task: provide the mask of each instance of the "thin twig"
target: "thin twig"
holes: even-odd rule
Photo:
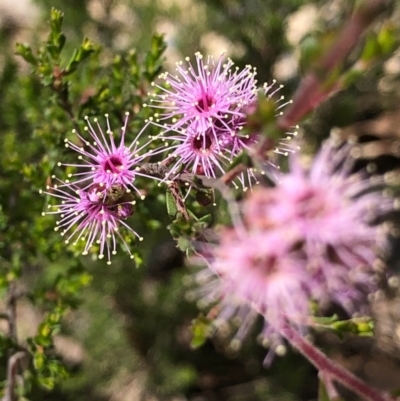
[[[179,187],[178,183],[174,181],[173,181],[168,184],[168,189],[173,197],[178,211],[186,221],[190,220],[188,212],[186,208],[185,203],[182,197]]]
[[[15,401],[16,399],[15,391],[16,383],[16,379],[19,371],[21,371],[20,364],[21,359],[26,356],[26,352],[21,350],[10,356],[9,355],[7,367],[7,379],[4,394],[2,401]],[[14,345],[16,346],[18,341],[17,334],[17,327],[16,323],[17,319],[17,300],[21,295],[17,289],[17,283],[13,281],[9,283],[7,302],[7,307],[8,335]],[[9,351],[14,352],[14,349]]]
[[[69,100],[63,99],[61,94],[60,93],[56,91],[56,93],[60,96],[59,99],[59,104],[61,107],[67,114],[70,118],[74,127],[74,128],[79,135],[82,136],[82,134],[78,123],[77,122],[73,109],[72,105]]]
[[[366,383],[338,364],[330,359],[311,343],[300,333],[295,329],[288,325],[287,325],[281,330],[281,334],[290,342],[292,346],[299,350],[322,374],[330,377],[330,379],[342,384],[362,397],[366,400],[373,401],[394,401],[395,399],[385,394],[380,393],[379,391],[371,387]]]
[[[3,397],[2,396],[2,401],[16,401],[17,397],[15,391],[17,380],[18,374],[22,373],[21,365],[23,364],[21,362],[27,357],[27,353],[23,351],[19,351],[11,356],[8,360],[7,371],[7,377],[6,384]]]
[[[60,107],[65,111],[72,121],[72,123],[77,133],[82,137],[82,133],[76,119],[75,115],[73,111],[73,106],[70,101],[68,97],[68,87],[62,80],[64,73],[65,72],[58,67],[60,66],[56,66],[53,71],[53,75],[54,79],[53,83],[51,86],[52,90],[56,93]]]
[[[8,290],[7,308],[8,322],[9,338],[16,344],[18,340],[17,337],[16,318],[17,320],[17,311],[16,311],[18,295],[17,291],[16,282],[12,281],[9,285]]]
[[[247,169],[247,167],[242,163],[239,164],[235,166],[235,167],[224,174],[220,179],[223,184],[227,184],[233,181],[236,177]]]

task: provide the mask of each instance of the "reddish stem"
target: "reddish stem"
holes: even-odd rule
[[[317,69],[308,73],[302,80],[298,89],[294,96],[293,102],[279,119],[278,124],[282,130],[287,130],[296,125],[301,118],[327,98],[327,97],[340,88],[339,84],[326,85],[326,81],[336,68],[340,66],[356,45],[370,24],[388,7],[390,0],[365,0],[347,22],[337,39],[330,49],[322,57],[318,64]]]
[[[328,376],[333,380],[345,386],[361,396],[366,400],[373,401],[394,401],[395,399],[387,395],[381,393],[367,384],[337,363],[331,360],[295,329],[287,325],[281,330],[281,334],[313,364],[319,371],[321,373]]]

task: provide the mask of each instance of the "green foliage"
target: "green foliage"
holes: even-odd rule
[[[190,219],[186,220],[181,214],[178,214],[171,224],[166,227],[170,232],[172,237],[177,240],[177,247],[183,252],[189,254],[193,249],[193,241],[200,238],[203,232],[209,225],[212,219],[211,215],[207,214],[199,218],[193,213],[189,211],[189,215]]]
[[[166,48],[166,44],[164,40],[164,35],[154,34],[151,40],[151,45],[150,50],[147,54],[144,63],[145,68],[144,72],[144,76],[149,80],[147,81],[153,81],[161,71],[163,61],[162,56]]]
[[[36,55],[28,44],[17,43],[16,48],[16,53],[21,56],[29,63],[35,67],[35,71],[44,86],[50,86],[57,92],[64,102],[68,102],[68,82],[63,78],[76,71],[80,64],[96,52],[96,47],[89,39],[84,38],[82,43],[73,53],[68,62],[66,62],[64,68],[62,65],[62,53],[66,40],[66,35],[62,32],[63,12],[52,8],[50,18],[50,33],[44,47],[41,47]]]
[[[167,212],[170,217],[171,218],[175,218],[178,212],[178,209],[174,198],[170,190],[167,190],[166,195],[166,202]]]
[[[193,320],[191,328],[192,333],[191,348],[196,349],[204,345],[209,336],[211,332],[211,322],[208,318],[201,314],[197,318]]]
[[[399,43],[399,28],[391,23],[383,24],[377,32],[373,31],[369,33],[365,41],[364,47],[361,56],[361,61],[365,63],[371,63],[374,61],[380,61],[391,55],[396,48],[398,47]]]
[[[34,51],[30,45],[20,43],[16,45],[16,51],[32,68],[30,76],[17,77],[11,58],[4,70],[2,79],[14,79],[14,86],[5,86],[9,92],[9,109],[21,114],[30,122],[18,128],[14,121],[5,122],[9,131],[1,145],[1,150],[5,157],[0,161],[8,175],[8,181],[1,181],[0,185],[4,191],[0,211],[0,247],[3,251],[1,256],[6,272],[0,276],[0,286],[5,291],[27,275],[25,264],[31,262],[38,273],[45,277],[41,280],[32,280],[26,295],[30,300],[45,311],[42,322],[38,326],[35,335],[25,339],[32,359],[30,379],[50,390],[67,377],[68,372],[55,351],[54,338],[60,332],[62,320],[70,310],[79,306],[83,289],[90,284],[92,277],[83,266],[79,257],[79,249],[72,251],[77,258],[67,260],[68,250],[53,229],[54,219],[41,217],[42,202],[46,199],[37,196],[37,190],[53,180],[52,175],[57,168],[58,161],[70,157],[62,146],[63,139],[72,128],[81,131],[82,124],[79,120],[84,112],[95,114],[107,111],[114,123],[120,124],[125,111],[140,109],[143,98],[143,91],[160,71],[165,44],[161,35],[154,35],[151,50],[140,59],[134,50],[122,53],[105,65],[100,65],[101,47],[86,38],[70,54],[67,45],[67,36],[63,31],[63,13],[53,8],[50,13],[49,33],[45,42]],[[16,210],[10,209],[10,199],[7,195],[15,196],[9,187],[16,181],[13,177],[22,177],[22,182],[17,190],[19,199],[25,201],[26,207]],[[131,123],[131,130],[138,131],[146,117],[146,113]],[[137,265],[141,263],[140,252],[133,250]],[[20,142],[29,139],[35,139],[21,149]],[[8,337],[4,337],[2,351],[8,346]],[[111,86],[108,79],[110,72],[114,78]],[[14,102],[17,96],[22,96],[22,102]],[[132,239],[125,237],[129,244]]]
[[[360,336],[373,336],[374,324],[372,318],[368,317],[364,317],[354,318],[346,320],[339,320],[337,316],[333,315],[332,317],[327,317],[315,318],[316,327],[335,333],[338,337],[342,339],[346,334],[354,334]]]

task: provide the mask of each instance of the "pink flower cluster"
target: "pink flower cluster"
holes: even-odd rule
[[[120,134],[118,144],[110,125],[108,115],[106,115],[107,129],[103,131],[96,118],[94,127],[86,117],[87,124],[85,130],[89,138],[85,138],[74,130],[77,137],[78,143],[65,139],[65,146],[78,153],[78,163],[68,164],[58,163],[62,166],[75,169],[76,173],[71,173],[65,181],[58,180],[53,176],[55,183],[42,192],[55,198],[60,202],[55,205],[49,205],[49,211],[43,214],[55,214],[60,216],[55,231],[61,231],[62,236],[66,237],[65,243],[71,242],[75,245],[82,240],[84,244],[83,254],[87,254],[93,246],[98,247],[98,259],[107,258],[107,263],[111,265],[111,255],[116,254],[117,239],[121,240],[129,254],[133,257],[125,240],[119,230],[122,226],[140,240],[144,239],[123,220],[134,214],[135,194],[144,200],[143,195],[135,184],[136,176],[143,176],[152,178],[139,171],[139,164],[154,153],[147,148],[151,140],[139,146],[139,140],[146,126],[130,144],[126,144],[126,135],[129,113],[126,113],[125,122]]]
[[[214,178],[223,174],[236,155],[258,141],[258,134],[242,134],[246,121],[247,112],[256,104],[258,94],[256,70],[249,65],[240,71],[230,58],[226,59],[223,53],[217,61],[210,55],[205,60],[201,53],[196,52],[194,65],[188,56],[185,61],[176,63],[176,75],[166,73],[159,75],[165,85],[153,84],[159,91],[152,93],[149,106],[161,111],[155,114],[152,122],[163,129],[162,136],[170,157],[176,158],[176,162],[168,172],[167,178],[171,179],[183,169],[192,173]],[[245,190],[254,177],[253,171],[249,169],[246,175],[239,177],[242,186]],[[273,85],[264,85],[264,94],[271,98],[280,88]],[[277,109],[285,105],[281,104]]]
[[[235,338],[241,341],[258,313],[266,319],[263,334],[276,346],[281,340],[280,331],[287,323],[300,330],[310,324],[310,300],[322,305],[333,301],[350,313],[360,310],[360,305],[365,305],[366,296],[376,289],[376,260],[386,247],[386,236],[377,219],[393,210],[393,200],[382,195],[383,178],[370,179],[363,172],[353,173],[354,161],[350,156],[351,145],[336,146],[330,141],[323,146],[309,169],[302,167],[298,155],[291,155],[291,173],[282,174],[279,185],[271,188],[257,187],[240,205],[240,216],[236,216],[234,227],[219,230],[216,243],[201,245],[197,262],[206,261],[207,267],[198,272],[196,277],[203,284],[198,291],[199,298],[208,304],[218,303],[219,321],[238,316],[242,324]]]

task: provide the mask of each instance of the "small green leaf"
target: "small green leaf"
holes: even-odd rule
[[[164,38],[164,36],[159,34],[154,34],[151,40],[151,47],[150,51],[146,56],[144,64],[145,66],[145,70],[144,74],[149,81],[153,81],[160,72],[162,67],[162,55],[166,48],[166,44]]]
[[[60,11],[52,7],[50,15],[50,26],[51,30],[50,34],[46,43],[46,48],[50,56],[54,61],[58,61],[62,50],[64,46],[66,41],[66,36],[61,32],[64,14]]]
[[[391,53],[398,47],[399,43],[399,32],[397,27],[392,23],[387,23],[383,25],[378,34],[377,40],[381,49],[381,53],[386,55]]]
[[[138,65],[137,55],[135,50],[131,50],[128,55],[130,78],[132,83],[135,87],[139,84],[141,70],[139,64]]]
[[[50,14],[50,25],[52,34],[57,34],[61,33],[62,24],[63,22],[64,14],[62,11],[55,9],[57,8],[52,8]]]
[[[364,70],[360,70],[356,65],[355,67],[350,69],[343,74],[341,78],[342,84],[345,88],[357,82],[362,78],[366,75],[365,74]]]
[[[59,59],[62,50],[65,44],[66,40],[66,39],[65,35],[61,33],[56,36],[52,37],[51,41],[50,41],[46,44],[46,48],[52,59],[56,61]]]
[[[31,47],[27,44],[21,43],[17,43],[16,46],[16,54],[21,56],[22,57],[29,63],[33,65],[37,65],[37,61],[38,62],[36,58],[33,54]]]
[[[380,47],[375,33],[371,32],[367,37],[364,46],[361,56],[361,60],[365,62],[369,62],[375,58],[380,54]]]
[[[35,369],[39,371],[43,368],[45,360],[45,355],[44,357],[43,353],[36,353],[34,356],[33,362]]]
[[[181,250],[183,252],[187,252],[190,248],[191,250],[192,245],[191,241],[187,238],[183,237],[179,237],[177,240],[177,248]]]
[[[373,320],[368,317],[362,317],[354,318],[346,320],[337,320],[337,316],[336,315],[326,318],[316,317],[315,320],[316,325],[324,328],[333,332],[341,338],[344,334],[349,333],[356,334],[362,336],[372,336],[374,327]]]
[[[319,380],[318,393],[318,401],[331,401],[328,395],[324,384],[322,380]]]
[[[178,211],[174,198],[170,190],[167,190],[166,193],[166,202],[167,212],[170,217],[171,218],[175,218],[176,215]]]
[[[206,223],[208,227],[210,224],[211,226],[211,222],[212,224],[213,219],[211,214],[208,214],[204,216],[200,218],[199,217],[199,222]]]
[[[97,47],[87,38],[84,38],[83,42],[79,48],[75,50],[65,69],[65,75],[68,75],[76,71],[80,63],[84,61],[92,54],[97,51]]]
[[[191,329],[192,335],[192,339],[190,343],[191,348],[197,349],[203,345],[206,341],[209,336],[211,329],[211,321],[202,314],[192,321]]]
[[[337,32],[334,30],[327,30],[323,32],[313,32],[309,34],[302,39],[300,43],[300,60],[299,62],[301,71],[304,72],[315,69],[315,68],[319,68],[321,58],[326,53],[326,49],[330,48],[333,43],[337,38]]]
[[[322,325],[329,325],[334,323],[338,321],[338,317],[335,313],[334,315],[327,317],[318,317],[320,316],[314,317],[314,320],[317,324]]]
[[[41,385],[49,390],[53,389],[55,385],[55,379],[52,377],[41,377],[40,376],[39,381]]]

